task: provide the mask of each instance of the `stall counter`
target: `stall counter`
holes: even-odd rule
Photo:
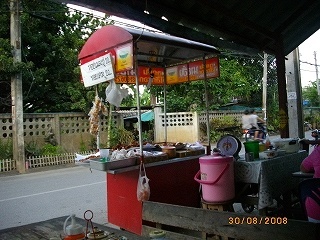
[[[199,168],[199,158],[203,155],[178,158],[146,164],[145,164],[147,176],[150,179],[149,183],[150,187],[150,201],[194,207],[200,207],[200,201],[199,184],[193,179]],[[137,200],[137,185],[139,173],[139,165],[130,167],[107,171],[107,204],[108,222],[133,233],[141,235],[142,227],[142,203]]]

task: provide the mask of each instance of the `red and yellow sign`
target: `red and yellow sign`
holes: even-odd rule
[[[158,68],[160,67],[155,68],[151,68],[143,66],[139,66],[138,69],[139,85],[147,85],[149,81],[151,74],[153,74],[153,78],[152,85],[163,85],[164,83],[164,68]],[[135,84],[136,82],[136,77],[133,70],[129,71],[117,74],[116,77],[115,82],[119,84],[121,83],[124,84]]]
[[[116,48],[115,47],[116,61],[115,65],[116,67],[116,72],[120,72],[129,70],[133,68],[133,48],[132,43],[129,43]]]
[[[181,83],[191,81],[200,80],[204,80],[204,69],[203,62],[201,59],[200,61],[192,62],[187,64],[183,64],[172,67],[166,68],[166,69],[158,67],[159,68],[152,68],[144,66],[138,66],[138,77],[140,85],[147,85],[149,81],[151,73],[154,75],[152,85],[163,85],[164,81],[165,71],[166,73],[166,80],[168,85]],[[206,72],[207,78],[216,78],[220,76],[219,65],[219,61],[218,57],[213,57],[215,58],[206,59]],[[117,73],[115,81],[120,84],[135,84],[136,80],[135,75],[133,70],[124,72],[120,73]]]
[[[197,61],[172,67],[166,69],[166,74],[167,84],[174,84],[181,83],[189,81],[202,80],[205,78],[204,75],[204,67],[203,62],[204,61],[201,60]],[[206,59],[206,74],[207,78],[215,78],[220,76],[219,67],[219,60],[216,56],[215,58]]]

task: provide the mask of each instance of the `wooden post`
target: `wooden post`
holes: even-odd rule
[[[287,91],[286,87],[285,68],[285,59],[283,46],[283,42],[282,38],[279,37],[278,41],[277,42],[277,46],[278,46],[276,54],[277,74],[278,84],[279,104],[280,128],[279,127],[281,139],[282,138],[288,138],[289,136],[288,112]]]

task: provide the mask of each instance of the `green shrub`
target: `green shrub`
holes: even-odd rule
[[[39,156],[45,155],[48,156],[58,155],[64,152],[61,146],[55,146],[49,143],[44,144],[46,145],[41,146],[35,141],[30,141],[32,142],[25,143],[25,153],[26,157]]]
[[[42,154],[40,155],[50,156],[62,154],[64,152],[61,146],[55,146],[51,144],[48,143],[46,144],[42,147]]]
[[[110,140],[110,145],[109,147],[113,148],[119,144],[124,145],[131,145],[134,141],[134,134],[123,127],[113,127],[112,129],[111,127]]]
[[[27,157],[36,156],[40,156],[42,151],[41,148],[41,147],[37,142],[32,140],[33,141],[31,141],[27,143],[25,143],[25,156]]]
[[[0,138],[0,159],[6,159],[13,158],[13,146],[12,139],[5,140],[1,140]]]

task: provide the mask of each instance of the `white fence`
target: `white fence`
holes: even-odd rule
[[[59,165],[70,164],[75,163],[75,154],[73,153],[63,153],[65,154],[61,154],[53,156],[44,156],[30,157],[25,160],[26,168],[26,169],[42,167],[49,166]],[[0,172],[8,172],[16,169],[16,161],[12,159],[2,159],[4,160],[0,160]],[[83,152],[82,155],[88,155],[93,154],[93,152]]]
[[[89,127],[88,116],[82,113],[59,113],[55,114],[24,114],[25,141],[31,140],[41,144],[49,129],[52,129],[60,145],[68,152],[78,152],[80,143],[85,141],[86,145],[91,141],[92,137],[89,133]],[[200,140],[200,123],[206,123],[206,113],[187,112],[167,113],[166,117],[159,106],[154,109],[155,122],[154,127],[155,137],[154,135],[155,142],[186,142],[193,143]],[[26,168],[32,168],[63,164],[74,163],[74,153],[66,153],[55,156],[51,156],[31,157],[26,159]],[[12,137],[12,122],[10,114],[0,114],[0,126],[2,130],[2,139],[7,139]],[[240,124],[243,111],[209,111],[209,120],[216,118],[222,119],[226,116],[233,116]],[[7,159],[2,159],[0,162],[0,172],[6,172],[16,169],[16,164],[15,160]],[[116,125],[121,124],[124,115],[118,114],[113,116],[113,120]],[[107,123],[105,118],[102,118],[101,125],[102,137],[105,138],[106,131],[102,131],[106,128]],[[165,131],[167,134],[167,139],[165,139]]]

